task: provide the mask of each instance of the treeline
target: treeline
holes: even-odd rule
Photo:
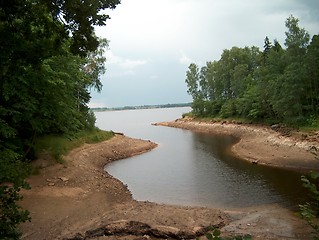
[[[266,36],[263,51],[254,46],[242,48],[234,47],[229,50],[224,50],[219,61],[206,62],[206,66],[199,68],[195,63],[191,63],[186,74],[186,83],[188,87],[188,92],[193,98],[192,108],[195,115],[205,117],[243,117],[258,121],[274,123],[284,123],[292,125],[315,124],[319,111],[319,35],[314,35],[310,42],[310,34],[304,29],[299,27],[297,18],[290,16],[285,23],[287,29],[284,49],[276,39],[272,44]]]
[[[151,105],[131,106],[118,107],[112,108],[103,107],[99,108],[90,108],[94,111],[110,111],[125,110],[129,110],[146,109],[150,109],[163,108],[167,108],[184,107],[189,107],[193,104],[189,103],[177,103],[175,104],[169,104]]]
[[[5,1],[1,0],[0,6],[0,138],[0,239],[15,239],[19,237],[16,227],[19,223],[28,220],[28,212],[20,209],[15,203],[22,197],[18,194],[22,187],[28,187],[24,180],[28,173],[26,162],[33,157],[33,146],[37,137],[49,134],[66,135],[70,136],[84,129],[94,128],[95,116],[89,109],[87,105],[90,99],[90,88],[101,91],[100,75],[104,73],[104,64],[103,49],[108,45],[106,40],[97,38],[94,32],[94,25],[102,26],[109,17],[102,11],[107,8],[114,9],[121,0],[94,0],[86,1],[70,0],[66,1],[52,0],[15,0]]]

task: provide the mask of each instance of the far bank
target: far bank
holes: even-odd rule
[[[279,131],[266,126],[260,126],[249,124],[239,124],[225,121],[221,122],[207,121],[200,121],[188,118],[182,118],[174,121],[157,123],[153,125],[156,125],[179,128],[210,134],[221,134],[232,135],[240,139],[231,149],[232,153],[240,158],[255,164],[261,164],[270,166],[294,169],[299,171],[318,170],[319,168],[318,152],[319,148],[318,138],[314,137],[308,138],[301,134],[294,134],[294,136],[285,136],[285,134]]]

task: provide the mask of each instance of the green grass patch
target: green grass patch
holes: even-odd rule
[[[305,132],[318,131],[319,129],[319,117],[315,117],[313,116],[309,118],[304,126],[302,126],[299,128],[300,130]]]
[[[54,135],[48,135],[40,137],[36,140],[35,145],[35,150],[36,154],[42,151],[47,151],[57,162],[62,163],[64,162],[63,157],[66,154],[71,150],[80,146],[85,143],[96,143],[104,141],[109,139],[113,137],[115,133],[108,131],[103,131],[96,128],[88,131],[82,131],[72,136]]]

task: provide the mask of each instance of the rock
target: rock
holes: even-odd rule
[[[78,233],[72,238],[67,239],[70,240],[84,240],[85,238],[85,236],[84,236],[79,233]]]
[[[87,231],[83,239],[87,239],[100,237],[105,236],[112,236],[116,238],[115,236],[131,236],[140,237],[148,239],[149,236],[154,237],[160,239],[193,239],[200,236],[205,234],[210,230],[212,226],[202,227],[196,227],[191,231],[183,231],[175,227],[160,225],[152,226],[142,222],[134,221],[122,220],[112,222],[103,227]],[[224,226],[224,223],[214,226],[219,227]],[[70,238],[67,240],[74,240],[77,238]],[[80,233],[78,236],[83,237]],[[139,237],[135,239],[140,239]]]
[[[120,221],[114,222],[105,226],[104,230],[106,235],[131,234],[139,236],[148,235],[149,232],[151,228],[148,224],[143,223],[135,221],[129,221],[124,220]]]
[[[175,237],[179,234],[180,230],[180,229],[173,227],[160,225],[158,226],[154,226],[153,230],[152,228],[152,232],[155,236],[158,235],[160,237],[164,237],[162,236],[169,237]]]
[[[88,238],[90,238],[104,236],[105,234],[105,229],[106,228],[102,227],[100,228],[99,228],[92,230],[87,231],[85,235]]]
[[[275,130],[281,127],[279,124],[273,124],[275,125],[271,125],[271,129]]]
[[[50,182],[49,181],[48,186],[55,186],[55,183],[54,182]]]
[[[59,179],[63,181],[64,182],[70,181],[69,180],[69,179],[65,177],[59,177]]]

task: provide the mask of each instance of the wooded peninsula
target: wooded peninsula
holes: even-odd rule
[[[315,35],[310,39],[309,33],[298,25],[299,20],[293,16],[289,16],[285,23],[287,29],[284,49],[276,39],[272,44],[267,36],[264,40],[264,48],[262,52],[255,46],[242,48],[236,47],[224,50],[219,60],[207,62],[201,69],[197,64],[191,63],[186,74],[186,81],[188,88],[188,92],[193,98],[192,108],[194,116],[230,118],[239,117],[269,124],[282,123],[295,127],[304,125],[318,127],[319,103],[319,36]]]

